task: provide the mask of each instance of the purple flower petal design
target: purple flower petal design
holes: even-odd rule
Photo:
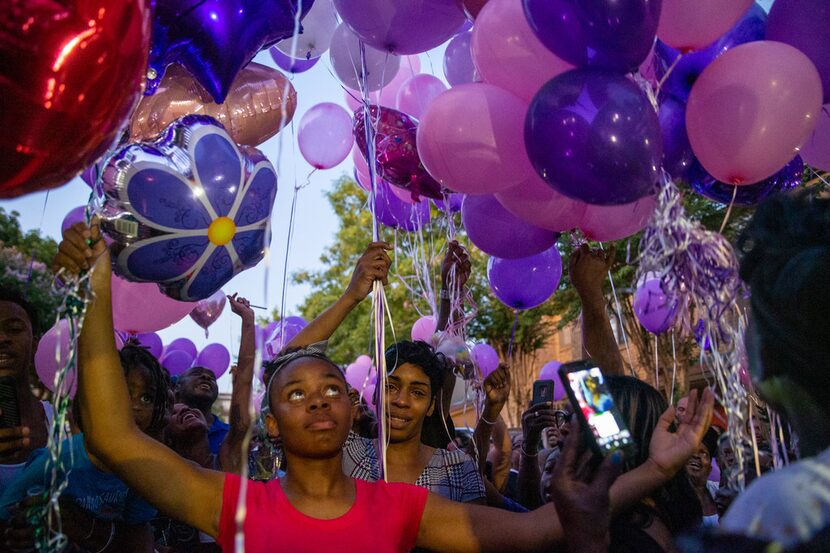
[[[224,132],[212,132],[201,136],[193,147],[194,173],[204,189],[207,198],[218,216],[227,216],[240,189],[242,181],[242,165],[238,151],[233,143],[229,140]]]
[[[227,248],[225,247],[219,247],[212,253],[202,267],[196,272],[194,277],[181,291],[182,297],[189,298],[204,298],[209,296],[219,289],[231,279],[236,273],[235,267]]]
[[[169,229],[181,229],[186,230],[207,229],[211,219],[201,202],[193,201],[193,190],[174,170],[159,164],[152,166],[141,169],[132,174],[127,187],[127,195],[132,209],[154,227],[160,226]]]
[[[127,258],[127,268],[134,278],[145,281],[160,282],[183,276],[190,271],[203,254],[209,242],[207,236],[201,236],[183,237],[172,234],[169,238],[154,241],[146,240],[133,250]]]
[[[277,178],[271,167],[259,165],[234,217],[235,222],[238,227],[256,224],[270,217],[277,190]]]
[[[233,246],[236,251],[242,266],[247,269],[256,265],[264,256],[265,244],[269,243],[265,238],[265,229],[257,230],[245,232],[238,232],[235,236],[232,241]]]

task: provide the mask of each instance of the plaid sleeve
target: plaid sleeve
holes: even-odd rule
[[[462,487],[461,502],[475,501],[480,499],[486,497],[486,492],[483,480],[474,461],[469,457],[459,466],[462,474]]]

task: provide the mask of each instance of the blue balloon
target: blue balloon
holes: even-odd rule
[[[172,63],[178,63],[185,67],[219,104],[223,102],[237,73],[262,49],[293,35],[299,0],[157,0],[155,6],[147,83],[145,95],[153,94],[163,78],[166,67]],[[314,0],[302,0],[302,18],[311,7]]]
[[[735,25],[732,29],[707,48],[684,55],[671,71],[662,86],[660,91],[667,92],[685,104],[688,98],[692,87],[705,68],[716,58],[728,50],[738,45],[753,41],[764,40],[767,23],[767,14],[756,2]],[[663,79],[668,70],[681,53],[658,40],[655,49],[654,61],[655,65],[655,73],[658,79]]]
[[[770,196],[790,191],[801,185],[803,176],[804,164],[800,156],[796,157],[776,174],[760,182],[751,185],[735,186],[718,181],[712,176],[708,174],[699,162],[695,161],[689,175],[690,184],[694,191],[714,201],[727,205],[732,203],[734,194],[734,205],[738,207],[754,207]]]

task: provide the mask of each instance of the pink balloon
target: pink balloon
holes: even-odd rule
[[[182,351],[188,354],[191,360],[191,361],[196,358],[198,350],[195,344],[190,339],[181,337],[174,340],[164,348],[164,356],[174,351]]]
[[[443,93],[432,102],[424,114],[417,132],[417,148],[424,166],[439,183],[455,191],[470,194],[492,194],[503,191],[528,179],[533,173],[524,145],[524,120],[528,107],[515,96],[493,85],[482,83],[471,83],[454,87]]]
[[[744,44],[731,49],[717,58],[704,70],[691,90],[687,106],[686,119],[688,135],[693,151],[707,172],[722,182],[737,185],[752,184],[773,175],[797,155],[799,148],[808,141],[819,119],[822,99],[821,80],[815,67],[805,54],[791,46],[779,42],[759,41]]]
[[[229,368],[231,359],[230,354],[224,345],[217,343],[211,343],[204,347],[199,353],[194,363],[194,366],[200,366],[210,369],[215,375],[218,380]]]
[[[566,396],[566,392],[562,384],[558,375],[558,371],[562,364],[557,361],[550,361],[543,366],[540,372],[539,380],[552,380],[554,383],[553,400],[558,401],[564,399]]]
[[[152,355],[157,359],[160,359],[164,348],[161,338],[155,333],[145,333],[136,335],[136,338],[142,346],[147,348]]]
[[[353,90],[361,89],[362,71],[360,49],[360,40],[346,25],[341,23],[333,34],[329,53],[332,69],[342,84]],[[365,44],[366,80],[365,85],[367,90],[375,91],[380,89],[394,78],[400,66],[400,58],[372,47]]]
[[[485,379],[498,368],[499,362],[498,354],[494,348],[487,344],[476,344],[470,352],[471,358],[478,367],[481,373],[482,378]]]
[[[659,25],[657,31],[657,36],[662,42],[684,53],[702,48],[709,45],[731,28],[749,8],[755,0],[663,0]]]
[[[218,318],[224,310],[227,299],[225,294],[222,290],[218,290],[208,298],[196,302],[195,308],[191,311],[190,316],[196,323],[205,330],[206,338],[208,335],[208,329]]]
[[[369,366],[355,362],[347,367],[345,375],[346,380],[351,387],[361,391],[368,382],[371,368],[371,360]]]
[[[348,155],[354,143],[354,137],[352,131],[352,119],[348,112],[338,104],[325,102],[314,106],[305,113],[300,121],[297,133],[300,152],[309,164],[318,169],[329,169],[341,163]]]
[[[475,66],[484,81],[509,91],[521,98],[525,103],[529,103],[533,97],[544,84],[554,77],[575,67],[556,56],[541,43],[532,30],[525,15],[522,2],[514,0],[489,0],[477,17],[473,30],[472,41],[472,55]]]
[[[61,319],[41,337],[35,355],[35,368],[39,379],[50,391],[55,392],[54,380],[59,367],[62,368],[68,360],[70,347],[69,326],[67,320]],[[77,388],[77,372],[73,369],[66,374],[67,382],[64,388],[69,390],[69,396],[74,398]]]
[[[414,205],[419,202],[412,199],[412,194],[409,190],[387,183],[392,194],[401,200],[410,204]],[[425,199],[420,200],[421,201],[429,201]]]
[[[355,364],[356,364],[362,367],[366,367],[370,369],[372,366],[372,358],[367,355],[361,355],[355,360]]]
[[[180,376],[190,368],[193,364],[193,357],[186,352],[181,350],[173,350],[175,351],[166,352],[160,361],[161,366],[165,368],[170,374],[170,376]]]
[[[411,77],[403,82],[401,86],[397,92],[395,105],[397,109],[414,117],[419,120],[431,102],[443,92],[447,90],[446,86],[441,80],[434,76],[429,74],[419,74]]]
[[[534,173],[528,180],[495,195],[497,199],[509,212],[530,224],[542,228],[562,232],[577,228],[582,220],[586,209],[586,204],[567,197],[556,191]]]
[[[801,156],[805,163],[817,169],[824,171],[830,171],[830,104],[826,104],[822,109],[815,131],[801,149]]]
[[[129,282],[113,274],[112,286],[113,324],[116,329],[132,333],[155,332],[168,327],[184,318],[194,307],[194,303],[176,301],[161,293],[156,283]]]
[[[411,331],[411,339],[414,341],[421,341],[429,343],[436,331],[437,327],[437,320],[431,316],[425,316],[418,319],[413,325]]]
[[[629,204],[610,206],[587,205],[584,215],[579,227],[589,240],[601,242],[619,240],[630,236],[645,228],[657,204],[657,196],[649,196]]]
[[[64,218],[61,227],[61,232],[63,233],[72,226],[77,223],[86,221],[86,205],[82,206],[79,206],[70,210]]]

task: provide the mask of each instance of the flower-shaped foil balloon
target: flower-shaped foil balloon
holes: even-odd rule
[[[165,294],[178,300],[193,301],[208,298],[238,273],[254,266],[261,260],[270,241],[270,217],[277,189],[277,177],[274,168],[261,152],[251,147],[238,147],[215,120],[205,116],[189,115],[171,123],[157,141],[131,144],[117,151],[107,163],[102,176],[104,203],[102,210],[102,229],[114,242],[110,245],[115,272],[132,281],[157,283]]]

